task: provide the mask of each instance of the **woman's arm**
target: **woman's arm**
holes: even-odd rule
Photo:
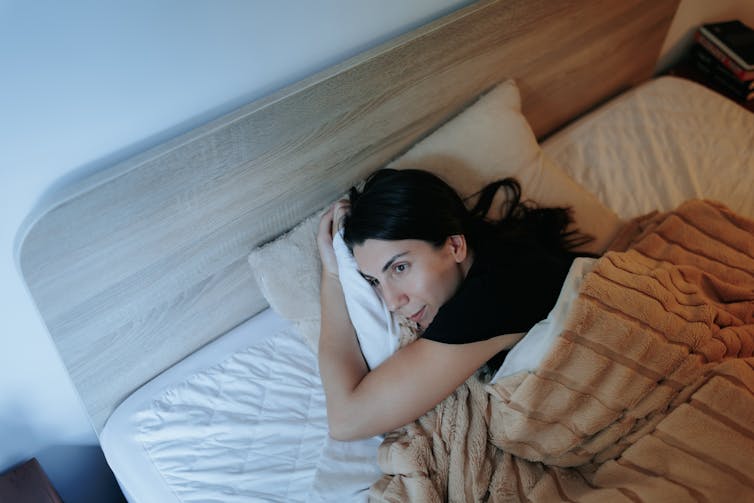
[[[366,374],[357,382],[353,381],[343,387],[337,397],[326,387],[328,414],[331,436],[340,440],[353,440],[387,432],[407,424],[416,419],[446,398],[492,356],[509,345],[496,338],[469,344],[453,345],[420,339],[402,348],[375,370]]]
[[[318,236],[318,246],[322,261],[321,298],[321,332],[318,351],[320,372],[326,395],[327,413],[331,435],[339,439],[340,426],[348,420],[348,409],[345,405],[349,403],[351,393],[369,371],[360,349],[353,326],[347,312],[343,291],[339,280],[337,263],[332,245],[334,232],[337,228],[337,223],[347,207],[342,203],[337,203],[321,218]]]
[[[328,275],[323,272],[321,287],[322,318],[319,345],[319,362],[320,372],[326,396],[327,414],[331,437],[341,440],[347,440],[342,432],[353,413],[349,406],[352,402],[352,394],[369,370],[360,349],[353,326],[348,315],[342,290],[338,278]]]
[[[516,342],[507,335],[469,344],[453,345],[420,339],[401,349],[370,373],[361,353],[354,330],[348,315],[343,294],[337,274],[337,266],[332,249],[333,222],[343,210],[343,206],[330,210],[321,220],[318,241],[323,263],[321,292],[322,318],[319,351],[320,371],[326,396],[328,418],[331,436],[340,440],[349,440],[371,436],[389,431],[413,421],[448,396],[494,354]]]

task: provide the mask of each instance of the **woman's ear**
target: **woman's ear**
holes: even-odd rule
[[[448,244],[449,244],[451,253],[456,262],[459,263],[463,262],[466,258],[468,253],[467,243],[464,235],[458,234],[456,235],[452,235],[448,237]]]

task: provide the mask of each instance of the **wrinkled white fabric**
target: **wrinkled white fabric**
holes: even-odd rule
[[[543,143],[543,150],[575,180],[593,193],[623,219],[629,219],[655,210],[670,211],[687,199],[698,198],[722,201],[732,210],[745,216],[754,217],[754,114],[726,98],[698,84],[675,77],[663,77],[651,81],[620,96],[562,130]]]
[[[578,258],[573,261],[555,305],[546,318],[535,325],[526,334],[509,352],[500,368],[494,376],[491,382],[494,383],[503,377],[525,371],[532,371],[536,369],[542,359],[546,355],[560,333],[572,304],[577,297],[584,276],[592,269],[596,259],[588,258]]]
[[[353,442],[336,442],[328,437],[325,401],[315,355],[290,322],[267,309],[219,339],[193,354],[139,389],[118,407],[107,423],[100,438],[107,459],[131,503],[208,502],[243,502],[364,501],[367,488],[381,475],[376,462],[376,449],[381,441],[379,437]]]

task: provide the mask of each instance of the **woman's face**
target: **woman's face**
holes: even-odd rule
[[[463,280],[468,269],[466,243],[463,236],[450,236],[439,249],[426,241],[418,240],[406,240],[392,241],[369,239],[359,246],[353,248],[354,257],[362,274],[377,290],[391,311],[410,319],[425,328],[432,322],[440,307],[454,295]]]

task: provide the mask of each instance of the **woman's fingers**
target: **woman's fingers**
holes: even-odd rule
[[[318,235],[330,234],[330,238],[332,238],[331,232],[331,228],[333,224],[334,210],[334,206],[332,206],[322,215],[319,226]]]
[[[331,275],[337,276],[338,272],[337,263],[332,243],[333,236],[332,231],[334,223],[333,215],[335,207],[333,205],[328,211],[323,214],[320,220],[317,238],[317,243],[324,272]]]
[[[339,230],[342,225],[343,218],[350,210],[350,202],[346,200],[340,200],[333,204],[323,215],[320,220],[317,238],[317,242],[323,267],[327,273],[336,276],[338,275],[337,262],[332,244],[334,236]]]
[[[347,200],[340,200],[333,204],[333,209],[332,231],[333,235],[342,227],[343,223],[343,218],[350,210],[350,202]]]

